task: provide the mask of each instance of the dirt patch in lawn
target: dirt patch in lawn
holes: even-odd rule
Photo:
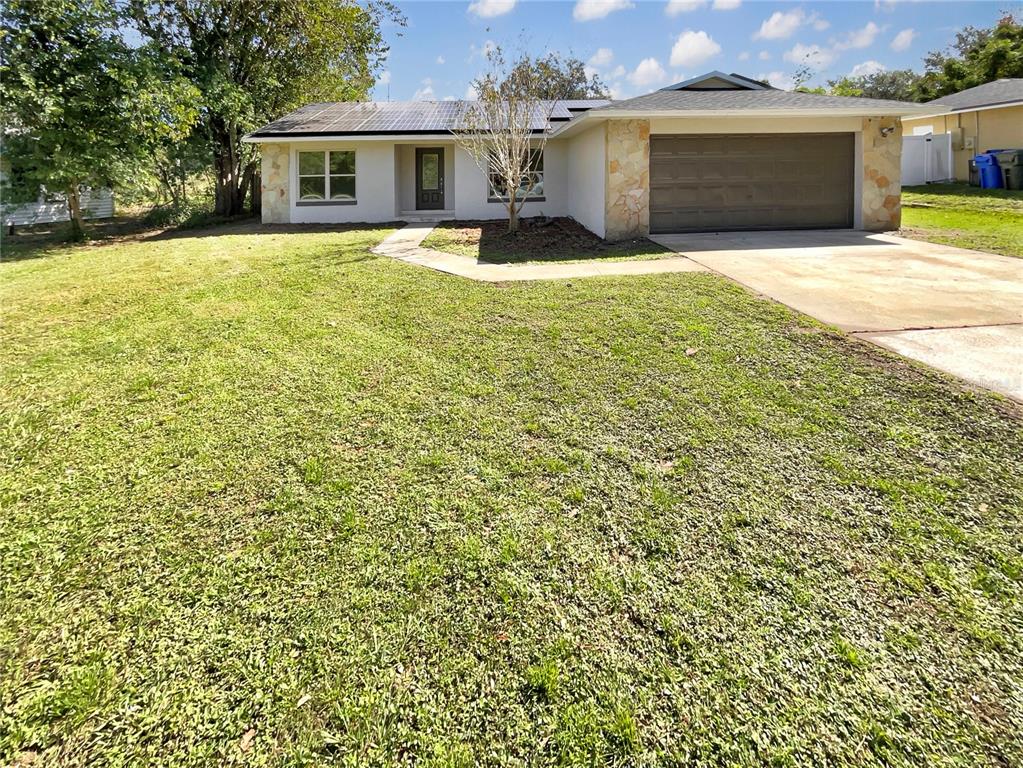
[[[511,263],[533,261],[566,261],[598,258],[610,259],[662,258],[668,253],[664,248],[645,238],[614,242],[605,241],[572,219],[565,217],[548,218],[539,217],[520,220],[519,232],[509,234],[506,221],[456,221],[440,223],[423,244],[427,247],[469,256],[488,263]]]

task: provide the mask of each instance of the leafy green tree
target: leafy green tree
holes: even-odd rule
[[[552,52],[542,57],[532,58],[525,56],[521,57],[505,81],[505,88],[518,88],[518,83],[528,83],[536,98],[549,100],[566,99],[603,99],[610,98],[608,89],[597,74],[588,75],[582,61],[572,57],[564,57]]]
[[[200,92],[202,108],[198,130],[213,158],[215,177],[215,211],[223,216],[242,213],[247,192],[252,188],[254,204],[258,206],[258,169],[254,148],[240,142],[245,133],[304,104],[317,101],[359,100],[365,98],[388,49],[380,32],[384,22],[405,23],[393,4],[379,0],[363,3],[352,0],[127,0],[126,12],[142,34],[169,57],[180,62],[185,74]]]
[[[1002,78],[1023,78],[1023,26],[1017,18],[1010,14],[1004,17],[991,29],[965,28],[958,33],[955,41],[949,50],[929,53],[925,60],[926,71],[916,88],[915,93],[918,100],[925,101],[981,85]]]
[[[29,199],[42,188],[66,195],[74,239],[84,235],[80,193],[83,186],[114,186],[133,171],[161,143],[176,141],[187,131],[196,116],[194,91],[146,47],[133,48],[125,44],[118,28],[116,11],[108,0],[6,0],[0,7],[0,113],[5,131],[3,155],[11,173],[7,199]]]
[[[913,100],[920,75],[910,70],[895,70],[891,71],[883,71],[855,77],[850,76],[828,81],[828,92],[833,95],[846,96],[857,96],[870,98],[909,101]]]

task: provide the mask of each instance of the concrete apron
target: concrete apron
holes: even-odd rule
[[[786,232],[709,233],[654,236],[650,239],[764,295],[861,338],[1023,402],[1023,258],[1013,258],[879,234],[838,230]]]

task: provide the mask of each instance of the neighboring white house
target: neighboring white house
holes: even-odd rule
[[[0,196],[0,222],[4,227],[11,223],[18,226],[71,220],[67,203],[62,195],[52,195],[41,191],[36,201],[32,202],[12,205]],[[114,201],[112,191],[108,189],[97,190],[84,190],[81,195],[81,204],[85,218],[107,218],[114,215]],[[5,167],[0,167],[0,195],[3,195],[3,186],[6,176]]]
[[[901,118],[922,113],[921,104],[787,92],[739,75],[714,72],[625,101],[557,101],[549,124],[534,127],[550,136],[535,173],[523,183],[529,194],[521,215],[570,216],[603,238],[620,239],[660,232],[812,228],[895,229],[900,221]],[[310,104],[252,133],[244,140],[260,144],[262,155],[262,217],[266,223],[383,222],[424,216],[464,219],[502,219],[507,211],[485,176],[451,136],[461,107],[458,102],[350,102]]]

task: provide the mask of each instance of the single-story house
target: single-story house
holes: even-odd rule
[[[1004,78],[928,102],[922,106],[929,108],[926,114],[905,118],[903,122],[905,134],[914,136],[950,134],[953,157],[952,170],[957,181],[969,181],[969,159],[990,149],[1011,148],[1023,148],[1023,78]]]
[[[10,204],[4,200],[6,196],[4,188],[9,170],[9,164],[4,158],[0,162],[0,224],[5,227],[11,224],[21,226],[71,220],[67,200],[63,194],[54,194],[40,189],[37,199],[31,202]],[[85,187],[79,196],[84,218],[89,219],[108,218],[114,216],[114,199],[112,191],[108,188],[90,189]]]
[[[921,104],[788,92],[737,74],[712,72],[648,94],[621,101],[566,101],[555,103],[549,125],[536,125],[536,131],[548,131],[549,139],[525,186],[530,193],[521,215],[570,216],[595,233],[610,240],[667,232],[808,228],[894,229],[900,224],[901,118],[921,113]],[[507,214],[494,187],[452,136],[462,106],[457,102],[312,103],[247,135],[246,141],[260,144],[262,159],[262,217],[268,223],[384,222],[426,215],[463,219],[501,219]]]

